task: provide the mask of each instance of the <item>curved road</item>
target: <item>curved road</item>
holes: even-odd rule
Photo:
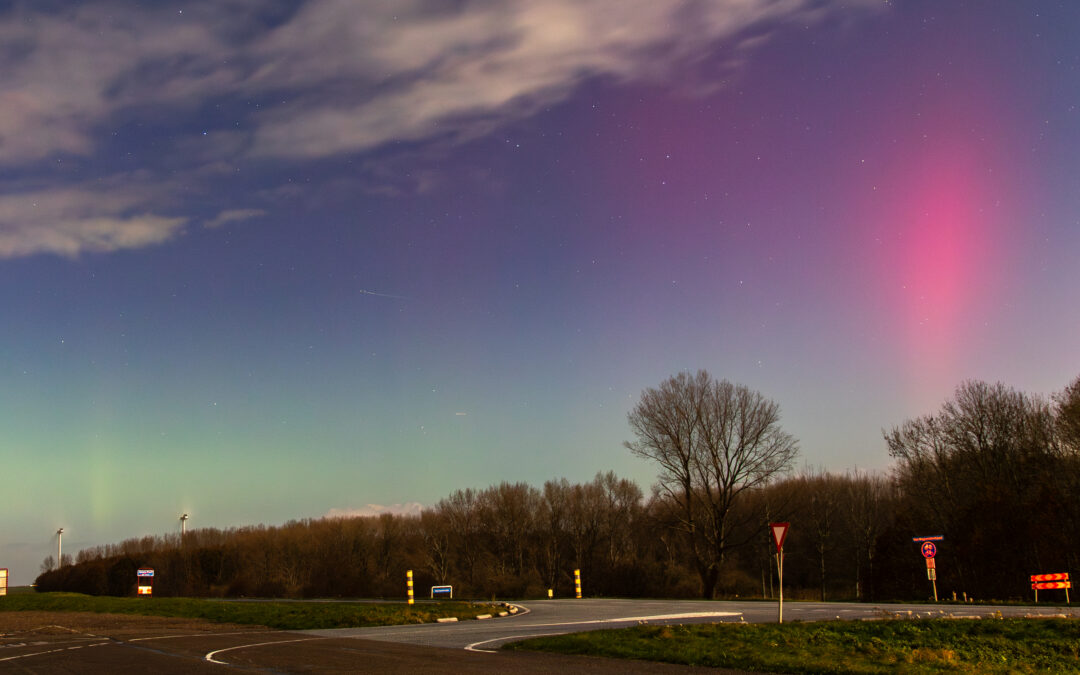
[[[222,633],[158,628],[133,616],[125,626],[110,628],[47,626],[0,634],[0,672],[43,673],[97,672],[128,673],[254,672],[365,673],[490,673],[494,670],[536,675],[581,672],[621,675],[664,673],[734,672],[641,662],[522,652],[499,652],[500,644],[525,637],[627,626],[639,623],[686,623],[728,621],[770,622],[776,619],[776,604],[764,602],[731,602],[587,599],[523,602],[516,616],[454,623],[294,632],[222,627]],[[898,616],[989,616],[999,611],[1006,616],[1077,615],[1073,610],[1044,606],[1010,607],[939,605],[887,605],[791,602],[784,605],[785,620],[871,619]],[[70,623],[59,613],[55,620]]]
[[[516,616],[489,620],[441,624],[307,631],[308,634],[326,637],[359,637],[364,639],[417,645],[488,651],[497,649],[503,643],[528,637],[628,626],[643,622],[656,623],[694,623],[728,621],[759,623],[777,621],[777,606],[775,602],[590,599],[576,600],[561,599],[515,603],[522,611]],[[1080,616],[1074,610],[1045,606],[1017,606],[877,604],[786,602],[784,606],[784,621],[859,620],[897,617],[990,616],[999,611],[1005,616]]]

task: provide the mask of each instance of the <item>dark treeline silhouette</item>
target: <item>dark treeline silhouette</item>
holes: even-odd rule
[[[889,561],[889,573],[880,579],[878,593],[897,596],[918,577],[926,584],[923,561],[912,554],[903,537],[911,533],[946,536],[939,549],[938,585],[983,597],[1030,597],[1029,575],[1038,573],[1075,572],[1080,561],[1080,417],[1080,378],[1051,400],[1013,390],[1001,384],[970,382],[962,385],[938,413],[911,420],[885,434],[890,454],[896,460],[895,483],[903,499],[898,516],[877,541],[877,557]]]
[[[719,495],[680,500],[677,486],[660,481],[647,498],[637,484],[607,472],[584,484],[552,479],[540,488],[519,482],[456,491],[420,514],[298,520],[279,526],[189,530],[181,542],[179,534],[141,538],[79,552],[73,564],[57,569],[50,559],[36,582],[39,591],[64,590],[94,594],[133,595],[138,566],[155,568],[155,596],[404,597],[406,569],[413,569],[418,596],[432,585],[452,584],[456,597],[545,597],[550,587],[557,597],[573,597],[573,570],[581,569],[585,596],[710,597],[776,597],[776,566],[768,522],[789,520],[791,527],[785,546],[785,595],[798,599],[925,599],[931,591],[915,536],[944,534],[938,553],[938,591],[945,598],[953,592],[983,599],[1030,597],[1028,574],[1075,571],[1080,556],[1080,378],[1051,400],[980,382],[964,383],[938,413],[907,421],[884,434],[894,465],[891,474],[804,472],[752,477],[729,490],[722,521],[724,542],[707,555],[715,573],[702,566],[703,555],[686,524],[709,515],[694,508],[715,508]],[[722,382],[715,391],[771,413],[768,402]]]

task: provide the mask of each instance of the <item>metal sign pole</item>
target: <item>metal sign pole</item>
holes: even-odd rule
[[[782,547],[777,555],[779,590],[778,617],[778,623],[782,623],[783,619],[783,550]]]
[[[779,588],[778,623],[782,623],[783,617],[783,580],[782,576],[783,564],[783,545],[790,526],[789,522],[779,522],[777,523],[770,523],[770,528],[777,551],[778,580]]]

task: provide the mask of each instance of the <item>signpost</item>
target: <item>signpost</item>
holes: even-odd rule
[[[782,623],[783,611],[783,545],[787,535],[790,525],[788,522],[779,522],[777,523],[770,523],[770,528],[777,551],[778,579],[779,587],[778,623]]]
[[[453,598],[453,589],[451,585],[431,586],[431,598],[433,599],[437,597],[444,597]]]
[[[920,551],[926,562],[927,574],[927,578],[932,582],[934,602],[938,602],[938,596],[936,586],[936,577],[937,579],[935,558],[937,551],[937,547],[934,542],[944,540],[944,535],[933,535],[935,536],[917,537],[913,537],[912,541],[920,544]]]
[[[153,568],[139,568],[137,571],[137,595],[142,596],[152,596],[152,587],[154,572]]]
[[[1049,574],[1032,575],[1030,579],[1032,583],[1032,588],[1035,592],[1035,602],[1038,603],[1038,590],[1061,589],[1065,589],[1066,601],[1070,605],[1069,592],[1071,585],[1068,573],[1053,573]]]

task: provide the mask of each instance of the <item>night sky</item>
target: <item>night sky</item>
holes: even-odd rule
[[[1061,390],[1080,372],[1080,2],[882,0],[367,0],[159,2],[0,2],[0,567],[11,567],[12,583],[30,583],[64,527],[64,552],[135,536],[175,533],[184,511],[191,527],[226,527],[433,504],[454,490],[508,481],[585,480],[610,469],[648,489],[657,471],[621,446],[630,436],[625,416],[643,390],[678,372],[702,368],[774,398],[802,450],[798,468],[886,471],[890,465],[880,430],[936,410],[966,378],[998,381],[1041,395]]]

